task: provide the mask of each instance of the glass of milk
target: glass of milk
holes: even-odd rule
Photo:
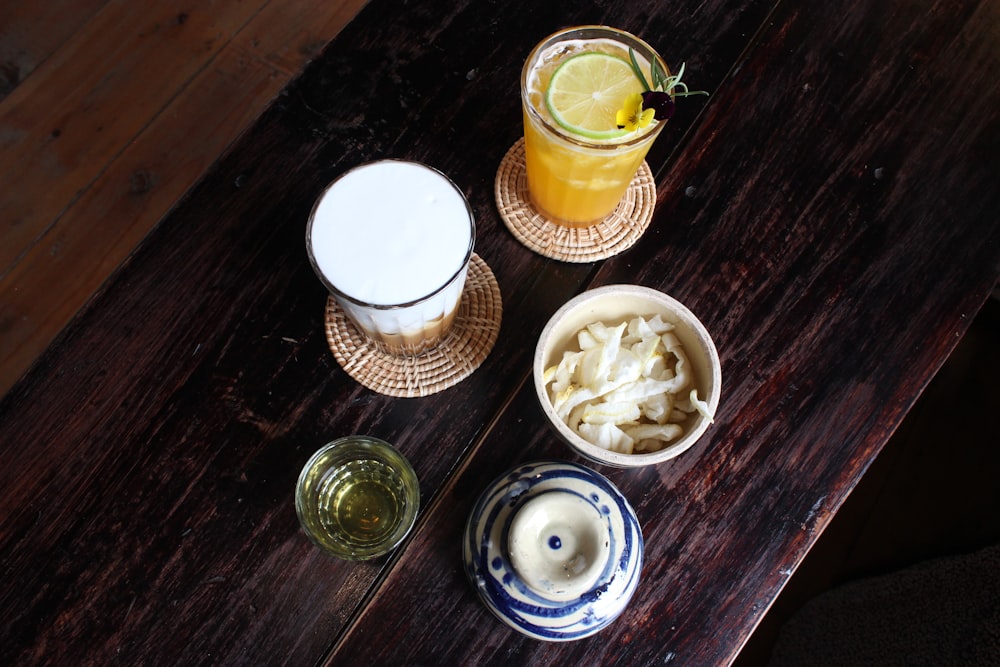
[[[435,347],[446,335],[456,315],[474,246],[475,230],[474,215],[462,191],[441,172],[420,163],[389,159],[360,165],[348,171],[329,184],[314,205],[307,224],[306,241],[308,255],[315,272],[349,318],[381,351],[397,355],[416,355]]]

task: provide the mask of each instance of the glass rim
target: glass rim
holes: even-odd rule
[[[527,77],[532,65],[543,50],[561,41],[565,41],[570,33],[581,33],[581,39],[592,39],[602,37],[612,38],[626,45],[639,48],[649,60],[657,60],[669,77],[670,71],[662,57],[655,49],[641,38],[624,30],[600,24],[587,24],[562,28],[539,41],[531,50],[522,67],[520,83],[522,106],[526,113],[546,131],[567,142],[587,149],[609,151],[630,147],[654,139],[666,124],[666,120],[657,122],[656,126],[650,131],[623,141],[606,140],[599,142],[572,135],[567,131],[550,122],[528,102]]]
[[[316,198],[308,216],[305,236],[307,256],[314,272],[330,293],[360,307],[382,311],[400,310],[412,307],[431,299],[443,292],[453,284],[467,270],[473,254],[476,238],[476,226],[474,213],[467,197],[454,181],[439,169],[418,161],[399,158],[384,158],[362,163],[348,169],[329,182]],[[380,304],[370,303],[350,295],[337,288],[323,273],[315,259],[312,241],[312,230],[317,210],[327,193],[339,182],[350,174],[360,169],[372,166],[392,162],[411,165],[425,169],[444,179],[460,197],[465,206],[470,226],[470,240],[462,263],[456,271],[440,286],[427,294],[399,304]]]
[[[298,477],[296,487],[297,491],[304,484],[309,468],[322,456],[333,449],[351,444],[357,444],[370,445],[374,451],[386,452],[393,458],[398,458],[406,472],[406,476],[417,479],[415,471],[409,461],[394,445],[380,438],[364,434],[352,434],[333,439],[325,443],[312,454],[303,466]]]

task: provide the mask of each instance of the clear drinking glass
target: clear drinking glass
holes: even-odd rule
[[[413,526],[419,505],[419,484],[413,468],[405,458],[387,442],[370,436],[352,435],[329,443],[316,452],[303,467],[296,486],[295,505],[300,524],[311,541],[330,555],[348,560],[366,560],[386,553],[399,545]]]
[[[630,47],[646,71],[645,76],[650,80],[649,63],[655,60],[669,77],[669,71],[662,59],[648,44],[627,32],[603,26],[581,26],[563,30],[548,37],[537,45],[526,60],[521,74],[521,88],[528,190],[532,204],[552,221],[570,227],[585,227],[599,222],[615,210],[666,121],[656,121],[644,130],[609,139],[593,140],[566,130],[555,122],[545,103],[545,92],[554,73],[566,59],[580,53],[596,52],[614,55],[629,61]]]
[[[462,191],[441,172],[420,163],[398,160],[381,160],[354,167],[330,184],[319,197],[309,217],[306,236],[307,252],[314,271],[352,322],[381,350],[396,355],[417,355],[436,346],[447,335],[457,312],[475,242],[474,215]]]

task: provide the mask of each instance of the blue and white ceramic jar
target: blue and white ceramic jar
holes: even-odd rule
[[[525,635],[547,641],[568,641],[590,636],[608,625],[622,613],[636,589],[642,562],[643,540],[635,513],[623,495],[607,478],[583,466],[568,462],[544,461],[520,465],[496,480],[480,497],[468,519],[462,551],[467,573],[485,605],[501,620]]]

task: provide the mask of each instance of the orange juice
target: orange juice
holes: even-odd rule
[[[613,111],[608,119],[608,136],[597,138],[572,131],[556,121],[546,102],[546,95],[554,74],[567,59],[585,53],[604,53],[630,62],[629,48],[649,81],[650,59],[656,59],[664,72],[668,71],[662,60],[646,43],[627,33],[603,26],[584,26],[559,32],[542,41],[529,56],[523,69],[521,83],[528,190],[533,205],[549,219],[564,226],[581,227],[595,224],[612,213],[619,203],[665,121],[655,121],[649,126],[636,131],[617,131]]]

